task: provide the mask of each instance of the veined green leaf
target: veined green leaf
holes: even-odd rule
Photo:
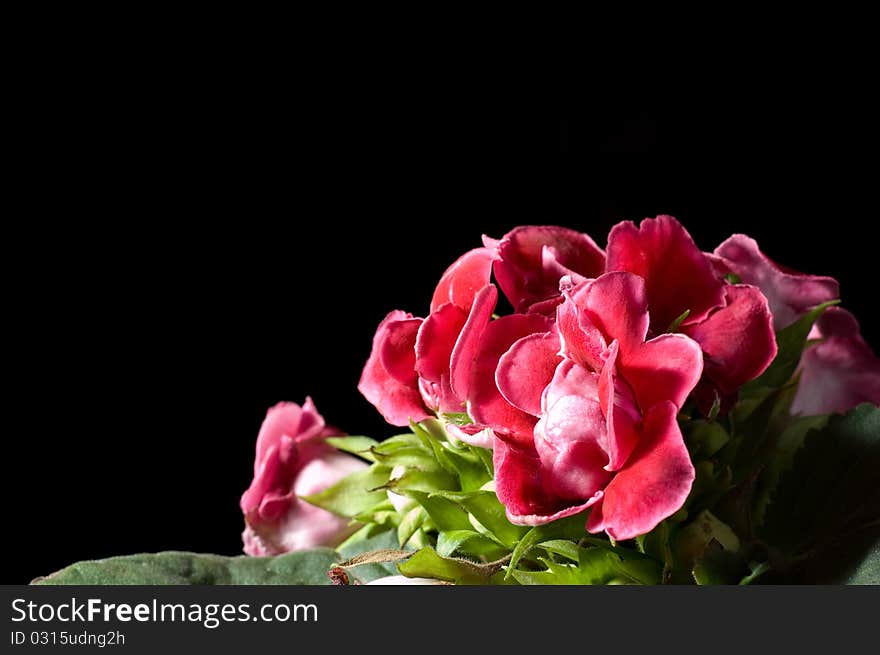
[[[370,491],[386,484],[390,476],[391,468],[375,464],[366,469],[352,473],[341,479],[338,483],[319,493],[301,498],[307,502],[342,516],[352,517],[375,506],[387,498],[384,490]]]
[[[462,559],[442,557],[430,548],[423,548],[407,560],[398,564],[399,572],[408,577],[420,577],[431,578],[453,582],[457,584],[488,584],[491,576],[500,570],[501,564],[480,564]]]
[[[408,490],[403,493],[417,502],[423,507],[438,530],[446,532],[458,530],[468,530],[472,529],[467,513],[463,508],[443,497],[413,490]]]
[[[477,557],[485,557],[490,560],[499,559],[505,555],[507,551],[495,542],[484,535],[473,530],[456,530],[447,532],[440,532],[437,539],[436,551],[440,556],[449,557],[457,553]]]
[[[76,563],[48,576],[36,579],[32,584],[45,585],[324,585],[331,584],[327,573],[339,556],[333,549],[321,548],[290,553],[274,557],[225,556],[172,551],[149,554],[140,554]]]
[[[376,458],[371,449],[380,443],[375,440],[365,436],[344,436],[342,437],[330,437],[326,439],[326,442],[338,450],[352,454],[371,462],[375,462]]]

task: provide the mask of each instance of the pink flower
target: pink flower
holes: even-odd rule
[[[645,280],[650,316],[650,333],[655,335],[667,332],[685,312],[689,312],[677,329],[697,341],[703,350],[706,376],[722,396],[733,396],[742,385],[760,375],[774,359],[777,351],[772,315],[766,298],[759,288],[746,284],[728,284],[713,265],[713,261],[701,252],[681,224],[671,216],[659,216],[654,219],[645,219],[638,228],[631,220],[619,223],[610,231],[607,252],[607,270],[612,271],[626,271],[637,274]]]
[[[336,546],[353,532],[350,521],[302,501],[298,497],[315,494],[331,486],[345,476],[366,467],[366,463],[350,455],[338,451],[325,442],[325,437],[340,433],[325,426],[324,420],[317,411],[311,399],[307,398],[303,406],[288,402],[281,402],[268,410],[257,439],[253,481],[239,502],[247,525],[242,535],[245,553],[256,556],[272,555],[319,546]]]
[[[391,312],[379,326],[374,337],[372,352],[363,371],[358,388],[391,425],[406,426],[410,420],[420,421],[431,416],[433,412],[462,414],[468,389],[469,373],[482,333],[490,319],[497,300],[497,290],[489,281],[492,263],[496,255],[493,248],[478,248],[464,254],[445,271],[433,295],[430,313],[426,320],[398,310]]]
[[[498,284],[517,312],[538,311],[545,314],[552,314],[560,299],[559,282],[562,277],[568,276],[577,281],[596,277],[604,271],[605,254],[588,235],[566,228],[554,226],[522,226],[509,231],[499,242],[486,239],[487,245],[497,245],[498,257],[494,262],[493,269]]]
[[[858,323],[854,316],[842,308],[832,307],[825,311],[814,327],[811,338],[821,339],[820,343],[807,347],[802,356],[798,391],[791,410],[794,414],[815,415],[833,412],[845,412],[862,402],[880,403],[880,361],[861,336]],[[768,258],[753,239],[736,233],[715,249],[716,265],[737,275],[745,282],[758,286],[768,299],[776,331],[786,327],[816,306],[839,297],[839,284],[834,278],[804,274],[785,268]]]
[[[472,374],[469,405],[473,419],[495,430],[496,492],[513,524],[537,525],[592,509],[586,528],[592,532],[605,531],[615,539],[625,539],[647,532],[682,506],[694,479],[694,470],[675,417],[679,408],[698,381],[703,370],[700,346],[684,335],[665,334],[648,341],[648,306],[645,282],[637,276],[620,271],[582,282],[565,293],[563,302],[557,308],[555,324],[544,316],[516,314],[493,321],[486,329]]]
[[[844,413],[864,401],[880,406],[880,360],[861,336],[858,322],[852,314],[838,307],[831,307],[818,319],[814,333],[822,341],[805,349],[800,364],[800,380],[796,396],[791,409],[793,414],[816,415],[834,412]]]
[[[812,308],[827,301],[839,298],[839,284],[834,278],[829,277],[809,275],[783,268],[770,259],[760,250],[756,241],[743,234],[735,234],[722,243],[714,252],[723,268],[736,274],[742,282],[759,287],[768,300],[770,309],[773,315],[774,329],[778,331],[795,321]]]

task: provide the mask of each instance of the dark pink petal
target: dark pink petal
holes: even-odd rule
[[[447,303],[429,316],[423,323],[418,332],[415,348],[416,356],[416,370],[419,376],[431,382],[440,383],[443,376],[449,377],[451,355],[456,342],[467,319],[466,311],[451,303]]]
[[[704,355],[704,369],[707,375],[718,387],[723,394],[733,393],[741,386],[761,374],[775,358],[777,349],[772,316],[765,297],[758,288],[748,285],[727,285],[725,289],[725,304],[701,322],[682,326],[682,331],[699,343]]]
[[[487,285],[476,294],[470,312],[452,351],[450,362],[451,386],[456,396],[461,399],[466,399],[468,395],[471,369],[475,360],[484,331],[490,320],[497,302],[497,288],[493,285]]]
[[[449,267],[444,273],[434,292],[430,308],[432,313],[447,303],[451,303],[466,311],[470,310],[475,295],[490,282],[492,263],[497,256],[495,248],[484,247],[474,249],[464,254]]]
[[[496,384],[501,393],[509,403],[527,413],[537,416],[541,414],[541,394],[550,382],[561,359],[558,354],[560,345],[559,340],[554,332],[533,334],[518,340],[511,347],[500,359],[496,371]]]
[[[589,236],[566,228],[551,226],[522,226],[514,229],[503,237],[498,247],[499,258],[494,264],[493,269],[499,285],[517,312],[525,312],[534,304],[559,296],[559,280],[562,274],[573,274],[584,277],[596,277],[604,271],[605,257],[602,251]]]
[[[479,351],[472,367],[469,387],[468,408],[469,413],[474,422],[490,427],[497,433],[531,442],[535,418],[510,404],[501,394],[496,384],[495,375],[501,356],[519,339],[534,333],[545,333],[550,329],[551,321],[542,315],[534,314],[514,314],[491,321],[484,331]]]
[[[808,348],[802,356],[800,367],[800,379],[797,393],[792,405],[792,414],[815,415],[837,412],[843,413],[864,402],[880,405],[880,360],[861,336],[858,323],[852,313],[837,307],[827,309],[816,325],[823,341]]]
[[[610,231],[607,251],[608,271],[627,271],[645,278],[652,327],[656,333],[663,333],[685,310],[691,310],[686,322],[698,322],[723,301],[723,285],[708,261],[679,222],[671,216],[659,216],[654,219],[644,219],[638,228],[632,221],[621,222]]]
[[[369,358],[364,368],[357,388],[367,400],[373,404],[390,424],[398,426],[407,426],[410,420],[419,421],[429,417],[425,407],[416,380],[409,384],[402,383],[388,372],[383,365],[381,356],[389,331],[389,326],[398,321],[409,321],[414,317],[404,312],[396,310],[389,313],[379,326],[373,340],[373,347]]]
[[[381,345],[380,356],[381,364],[389,375],[402,384],[413,385],[417,377],[415,366],[416,359],[415,346],[418,331],[424,320],[420,318],[409,318],[411,319],[398,320],[389,322],[386,327],[386,333]]]
[[[622,351],[627,352],[639,347],[644,341],[647,334],[649,322],[648,305],[645,282],[642,278],[627,272],[611,272],[603,275],[597,279],[588,281],[574,288],[570,295],[576,306],[581,310],[580,327],[586,336],[596,328],[603,334],[607,342],[617,340]]]
[[[556,497],[547,487],[540,459],[531,444],[521,445],[508,443],[502,439],[496,437],[493,458],[496,477],[495,482],[496,493],[501,503],[505,506],[508,520],[517,525],[540,525],[582,512],[602,498],[601,490],[585,502],[573,505]]]
[[[563,302],[557,307],[557,328],[561,344],[560,352],[580,365],[594,371],[600,371],[603,363],[602,356],[607,346],[604,336],[598,328],[592,324],[584,311],[578,306],[570,293],[565,293]]]
[[[758,286],[767,298],[774,318],[774,329],[777,331],[787,326],[813,307],[827,301],[839,298],[839,286],[837,281],[830,277],[808,275],[785,269],[774,262],[761,252],[756,241],[745,235],[735,234],[722,243],[715,251],[715,255],[719,257],[729,269],[739,277],[743,283]]]
[[[248,514],[252,513],[263,514],[265,518],[270,519],[286,510],[290,502],[289,492],[294,478],[298,459],[296,444],[293,438],[285,435],[255,460],[255,470],[254,477],[249,487],[241,497],[240,504],[243,513]]]
[[[673,403],[666,402],[654,406],[645,414],[642,436],[638,447],[632,454],[626,466],[620,470],[605,488],[603,501],[592,510],[587,523],[587,531],[594,533],[604,530],[613,539],[624,540],[647,533],[682,507],[694,480],[695,472],[676,419],[677,409]]]
[[[681,334],[664,334],[641,345],[630,352],[623,354],[620,366],[620,370],[632,389],[641,407],[646,409],[659,402],[669,400],[680,408],[699,381],[703,370],[703,357],[700,345],[690,338]]]
[[[598,399],[603,413],[606,418],[607,441],[605,447],[607,455],[606,471],[616,471],[623,467],[639,440],[638,426],[641,420],[640,412],[629,386],[617,373],[617,363],[619,346],[617,341],[613,341],[608,349],[605,363],[599,376],[598,391]]]

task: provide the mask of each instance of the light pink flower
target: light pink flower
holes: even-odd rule
[[[768,300],[770,309],[773,315],[774,329],[778,331],[790,324],[812,308],[827,301],[839,298],[839,284],[834,278],[804,274],[785,268],[768,258],[759,248],[755,240],[743,234],[734,234],[715,249],[715,255],[726,270],[735,274],[745,283],[759,287]]]
[[[368,466],[362,460],[337,450],[326,443],[325,438],[340,433],[328,427],[308,397],[303,406],[288,402],[282,402],[269,409],[257,439],[253,481],[240,502],[246,525],[243,535],[244,551],[253,556],[273,555],[320,546],[336,546],[354,531],[350,521],[303,501],[298,497],[315,494],[333,485],[343,477]]]
[[[822,341],[805,349],[800,364],[800,379],[796,397],[792,405],[792,413],[804,415],[817,415],[834,412],[843,413],[864,402],[880,405],[880,360],[861,336],[858,322],[852,314],[838,307],[831,307],[819,318],[813,334]]]

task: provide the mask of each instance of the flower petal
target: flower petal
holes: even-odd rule
[[[517,312],[525,312],[534,304],[558,296],[560,273],[574,274],[585,277],[596,277],[603,272],[605,264],[604,253],[589,236],[566,228],[553,226],[522,226],[514,229],[503,237],[499,245],[499,258],[492,267],[499,285]]]
[[[557,306],[557,327],[561,344],[560,353],[584,367],[594,371],[602,370],[602,355],[607,347],[605,339],[602,333],[590,320],[585,312],[578,306],[570,293],[565,293],[563,302]]]
[[[734,234],[715,249],[715,253],[729,269],[739,277],[743,283],[758,286],[767,298],[774,318],[774,329],[778,331],[790,324],[813,307],[840,297],[838,281],[830,277],[809,275],[784,269],[766,256],[759,248],[755,240],[743,234]]]
[[[748,285],[727,285],[725,289],[725,305],[701,322],[682,326],[682,331],[698,342],[704,354],[704,369],[706,374],[724,394],[733,393],[741,386],[761,374],[773,360],[777,351],[772,315],[765,297],[758,288]]]
[[[511,347],[500,359],[495,374],[497,387],[506,400],[512,405],[527,413],[537,416],[541,415],[541,398],[544,390],[553,378],[555,370],[560,361],[558,353],[560,344],[555,332],[546,332],[533,334],[518,340]]]
[[[450,373],[452,390],[459,399],[466,399],[468,395],[471,369],[476,358],[485,328],[489,323],[497,301],[497,288],[493,285],[486,285],[476,295],[470,308],[470,312],[452,351],[450,362]]]
[[[418,332],[415,346],[416,360],[415,369],[420,377],[431,382],[440,383],[442,378],[449,376],[451,355],[456,342],[467,319],[466,311],[451,303],[446,303],[424,320]]]
[[[699,381],[703,370],[703,355],[699,344],[692,339],[682,334],[664,334],[641,345],[630,352],[622,354],[620,370],[632,389],[641,407],[646,409],[659,402],[669,400],[680,408]]]
[[[619,342],[621,351],[632,351],[644,342],[648,330],[649,320],[645,281],[636,275],[626,272],[611,272],[594,280],[590,280],[574,288],[570,295],[576,306],[581,310],[580,328],[586,336],[594,329],[598,329],[609,343],[615,339]]]
[[[632,221],[621,222],[610,231],[608,242],[608,271],[628,271],[644,278],[651,312],[651,325],[656,333],[663,333],[686,310],[691,311],[685,322],[698,322],[723,301],[723,284],[714,272],[712,266],[680,223],[672,216],[659,216],[654,219],[644,219],[638,228]]]
[[[606,443],[606,420],[595,392],[594,374],[587,373],[587,394],[581,388],[571,389],[572,379],[577,377],[585,370],[579,367],[568,368],[569,361],[560,365],[561,375],[554,377],[556,389],[544,397],[554,400],[535,427],[535,447],[546,474],[545,480],[553,494],[563,499],[582,502],[591,498],[604,487],[612,475],[603,469],[608,460],[608,456],[604,448]],[[566,375],[566,367],[572,375]],[[588,391],[592,381],[592,393]]]
[[[623,467],[639,440],[638,427],[641,420],[641,415],[630,388],[627,384],[617,373],[617,363],[619,348],[618,342],[614,341],[609,347],[605,364],[599,376],[598,389],[598,399],[606,420],[607,441],[604,447],[608,457],[605,469],[609,471],[616,471]]]
[[[546,333],[552,324],[546,317],[536,314],[513,314],[491,321],[485,329],[478,353],[471,370],[471,378],[469,386],[468,411],[474,422],[491,428],[497,433],[531,442],[535,418],[510,404],[502,395],[496,384],[495,374],[500,358],[517,340],[534,333]]]
[[[500,438],[496,438],[493,459],[496,476],[495,481],[496,493],[500,501],[505,507],[508,520],[517,525],[540,525],[582,512],[602,498],[601,490],[584,502],[573,505],[554,496],[545,485],[545,481],[540,459],[532,445],[511,444]]]
[[[418,331],[423,322],[422,318],[411,318],[407,319],[392,321],[387,324],[385,337],[382,342],[379,356],[383,367],[388,374],[402,384],[413,385],[417,377],[415,369],[416,356],[415,351],[415,344]]]
[[[401,382],[387,371],[382,362],[382,353],[384,349],[384,342],[388,338],[389,326],[398,321],[410,321],[413,317],[409,314],[396,310],[389,313],[379,326],[373,340],[373,347],[369,358],[364,368],[357,388],[366,399],[376,407],[389,424],[399,426],[407,426],[410,420],[419,421],[429,417],[421,397],[417,383],[406,384]]]
[[[445,271],[435,290],[431,303],[430,309],[432,313],[447,303],[452,303],[466,312],[471,308],[475,295],[489,283],[493,261],[497,258],[497,248],[484,247],[474,249],[464,254]]]
[[[626,466],[620,470],[605,488],[603,501],[591,511],[587,524],[587,530],[592,533],[604,531],[615,540],[629,539],[647,533],[682,507],[693,483],[695,472],[676,419],[677,409],[673,403],[665,402],[650,408],[644,418],[643,434],[638,447],[632,454]]]
[[[880,360],[861,336],[858,322],[852,314],[838,307],[832,307],[827,310],[816,324],[823,341],[808,348],[802,356],[800,367],[800,382],[791,410],[793,414],[816,415],[834,412],[843,413],[865,401],[880,406]]]

